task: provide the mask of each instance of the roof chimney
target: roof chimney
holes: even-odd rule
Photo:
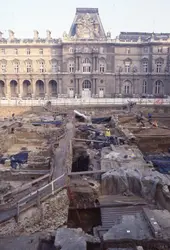
[[[39,32],[36,30],[34,30],[34,40],[38,40],[39,36]]]
[[[47,30],[46,32],[47,40],[51,40],[51,31]]]
[[[13,40],[14,38],[14,32],[11,30],[7,31],[9,32],[9,40]]]

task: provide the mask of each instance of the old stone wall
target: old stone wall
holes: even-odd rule
[[[21,115],[25,112],[30,111],[30,107],[21,107],[17,106],[7,107],[1,107],[0,105],[0,117],[11,117],[14,112],[16,116],[17,115]]]

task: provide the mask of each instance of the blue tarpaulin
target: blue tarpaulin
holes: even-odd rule
[[[98,124],[109,123],[111,121],[112,117],[104,117],[100,118],[92,118],[91,120],[93,124]]]
[[[170,156],[158,155],[150,155],[143,158],[148,162],[149,161],[150,161],[154,164],[153,165],[157,171],[163,174],[170,174]]]
[[[0,164],[5,164],[6,159],[7,160],[10,160],[11,164],[12,169],[13,168],[16,168],[19,164],[23,164],[27,162],[28,158],[28,151],[22,151],[17,154],[12,155],[9,157],[4,157],[0,158]]]
[[[41,121],[39,122],[35,122],[31,124],[34,126],[36,126],[49,125],[47,124],[52,125],[59,126],[60,125],[64,122],[61,121]]]

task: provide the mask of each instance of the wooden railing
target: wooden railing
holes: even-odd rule
[[[22,212],[33,206],[37,205],[39,207],[42,201],[53,195],[61,190],[66,187],[67,181],[67,175],[65,174],[63,174],[48,184],[40,188],[33,192],[32,192],[23,198],[21,199],[16,203],[11,206],[0,212],[0,223],[1,223],[10,219],[13,217],[16,217],[17,221],[21,212]]]
[[[48,198],[49,196],[53,195],[58,191],[66,186],[66,176],[67,175],[63,174],[48,184],[42,187],[31,193],[25,197],[19,200],[17,204],[17,213],[23,212],[25,210],[35,205],[40,206],[41,202]]]

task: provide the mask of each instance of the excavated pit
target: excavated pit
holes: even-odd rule
[[[101,216],[100,209],[98,208],[95,208],[91,209],[85,209],[87,210],[82,209],[78,209],[74,210],[70,209],[68,214],[68,218],[67,225],[69,228],[82,228],[84,232],[85,232],[89,234],[93,235],[93,228],[98,226],[101,225]]]
[[[73,150],[73,155],[72,168],[72,172],[75,172],[88,171],[89,167],[89,165],[90,161],[89,156],[86,151],[83,147],[81,148],[82,147],[78,148],[80,147],[74,147]]]

